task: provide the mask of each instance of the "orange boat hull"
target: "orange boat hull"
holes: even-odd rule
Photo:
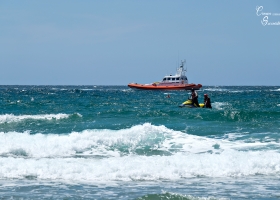
[[[192,88],[196,90],[198,90],[203,86],[200,84],[189,84],[171,85],[169,86],[165,85],[154,85],[156,84],[151,85],[139,84],[135,83],[132,83],[128,84],[128,87],[137,89],[148,90],[191,90]]]

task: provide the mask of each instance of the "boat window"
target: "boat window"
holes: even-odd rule
[[[173,81],[175,81],[175,78],[172,78]]]
[[[177,77],[176,80],[179,80],[179,77]]]
[[[170,78],[167,78],[167,80],[170,80]]]
[[[167,80],[165,79],[167,78],[163,78],[163,81]]]

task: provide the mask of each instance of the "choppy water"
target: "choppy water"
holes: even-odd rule
[[[56,199],[60,198],[79,199],[272,199],[280,199],[280,86],[267,87],[261,86],[256,87],[240,86],[236,87],[222,86],[205,86],[198,92],[200,103],[205,92],[211,97],[213,109],[194,109],[177,107],[190,95],[185,91],[148,91],[132,90],[125,86],[0,86],[0,197],[6,199]],[[165,97],[170,94],[170,98]]]

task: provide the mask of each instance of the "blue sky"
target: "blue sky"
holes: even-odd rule
[[[187,76],[190,83],[199,83],[203,85],[280,85],[280,25],[262,25],[265,15],[257,15],[256,6],[263,6],[261,13],[271,13],[279,15],[269,15],[266,20],[270,22],[280,22],[280,2],[276,1],[227,1],[149,0],[107,0],[103,1],[91,0],[61,0],[57,1],[51,0],[34,1],[28,0],[0,0],[0,84],[6,85],[126,85],[131,82],[144,83],[149,83],[161,80],[167,74],[174,74],[179,61],[185,59],[187,64]]]

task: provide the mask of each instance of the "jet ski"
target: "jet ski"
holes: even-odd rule
[[[195,108],[199,108],[197,106],[192,104],[192,100],[190,99],[188,99],[188,100],[184,102],[180,105],[178,106],[182,108],[182,107]],[[199,105],[201,109],[202,108],[204,107],[204,103],[200,103]]]

